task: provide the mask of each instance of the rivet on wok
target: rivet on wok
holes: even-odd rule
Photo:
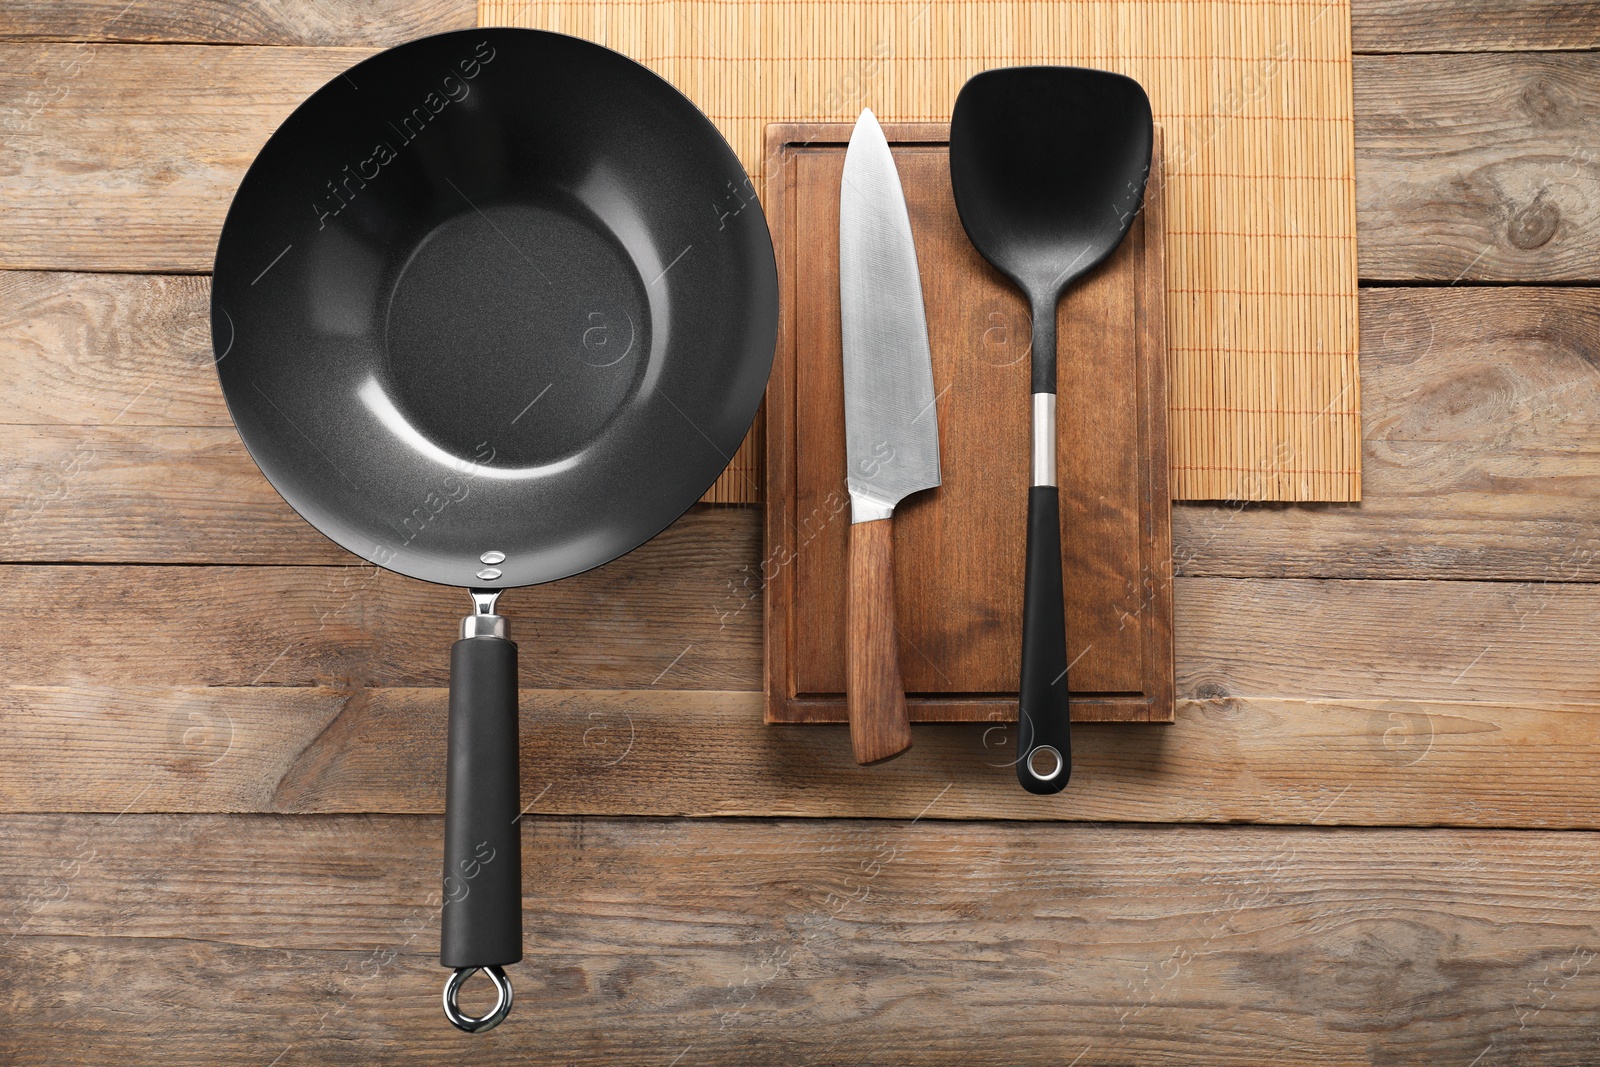
[[[490,565],[496,565],[502,563],[506,558],[505,553],[497,550],[484,551],[480,557],[481,562]]]
[[[490,581],[500,578],[502,574],[500,569],[492,567],[487,567],[476,572],[476,577],[481,580]]]

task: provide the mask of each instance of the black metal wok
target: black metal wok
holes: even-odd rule
[[[605,564],[651,538],[684,512],[722,472],[754,418],[773,360],[778,296],[772,242],[743,168],[716,129],[685,97],[641,65],[597,45],[553,33],[498,29],[446,33],[382,52],[331,81],[295,111],[267,143],[241,183],[222,230],[214,268],[212,315],[216,366],[231,413],[254,460],[286,501],[323,533],[358,556],[408,577],[470,588],[475,604],[452,651],[441,963],[456,970],[445,987],[446,1014],[463,1030],[487,1030],[506,1016],[511,988],[500,967],[522,958],[516,652],[494,602],[500,590],[559,579]],[[501,994],[494,1010],[475,1019],[456,1007],[459,985],[477,969],[486,969]]]

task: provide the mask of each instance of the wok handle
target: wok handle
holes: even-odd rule
[[[898,638],[895,622],[892,517],[852,523],[850,529],[846,616],[846,696],[853,751],[858,764],[867,765],[894,758],[910,748],[911,736],[902,675],[898,658]]]
[[[1016,771],[1020,785],[1031,794],[1048,795],[1060,792],[1068,782],[1071,768],[1070,715],[1065,629],[1059,495],[1056,480],[1056,396],[1053,390],[1033,394],[1032,484],[1029,491]],[[1041,340],[1035,336],[1036,377]],[[1053,357],[1053,331],[1048,339]]]
[[[517,648],[505,635],[504,619],[481,614],[466,620],[466,635],[451,650],[444,872],[440,963],[457,971],[445,991],[445,1012],[453,1024],[472,1033],[491,1029],[510,1009],[510,987],[499,967],[522,959],[522,913]],[[495,1009],[483,1017],[465,1016],[456,1009],[454,994],[473,969],[486,969],[500,993]]]

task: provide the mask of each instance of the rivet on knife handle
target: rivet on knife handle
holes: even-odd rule
[[[850,534],[846,629],[847,702],[853,750],[857,763],[870,764],[893,758],[911,747],[911,735],[898,654],[898,639],[895,624],[892,519],[886,518],[851,524]]]

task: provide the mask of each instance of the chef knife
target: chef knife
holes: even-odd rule
[[[884,133],[872,112],[864,109],[854,127],[845,157],[840,199],[840,285],[848,486],[851,508],[846,625],[847,704],[855,759],[863,765],[892,758],[910,747],[911,739],[898,653],[892,550],[892,516],[895,506],[909,494],[940,485],[936,400],[922,290],[908,212],[897,170]]]

